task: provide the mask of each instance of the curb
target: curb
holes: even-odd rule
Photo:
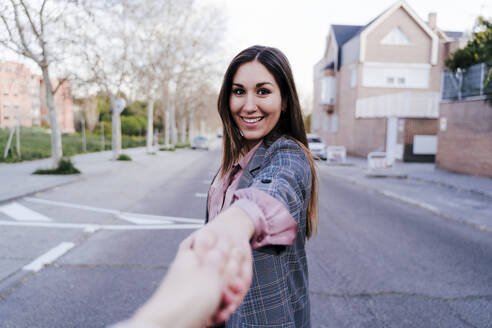
[[[454,190],[471,193],[479,196],[483,196],[492,199],[492,193],[477,190],[466,188],[457,187],[457,186],[443,182],[434,180],[429,180],[417,177],[408,176],[408,179],[426,183],[433,184],[444,187]]]
[[[437,208],[429,204],[413,199],[403,196],[397,194],[393,192],[385,190],[381,190],[372,187],[364,183],[359,182],[357,179],[352,178],[327,172],[327,174],[333,177],[341,179],[349,182],[353,184],[364,188],[365,189],[374,191],[389,198],[395,199],[407,204],[413,205],[420,208],[427,210],[432,213],[443,218],[448,219],[455,222],[467,225],[475,229],[492,234],[492,230],[484,226],[475,224],[462,219],[457,217],[451,216],[442,212]]]

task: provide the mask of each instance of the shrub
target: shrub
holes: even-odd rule
[[[66,175],[77,174],[81,173],[72,163],[70,158],[62,158],[58,163],[58,164],[57,168],[53,169],[40,169],[36,170],[33,174],[40,174],[44,175],[48,174],[59,175]]]
[[[142,135],[146,130],[146,128],[147,122],[145,118],[136,116],[121,116],[121,126],[122,134],[135,136],[136,135]]]
[[[117,159],[117,160],[122,161],[131,161],[132,159],[129,155],[125,154],[120,154]]]
[[[176,149],[189,148],[192,146],[188,143],[184,143],[186,144],[177,144],[175,147]]]

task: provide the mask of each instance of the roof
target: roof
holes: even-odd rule
[[[445,34],[450,38],[455,39],[459,39],[463,36],[463,32],[451,31],[444,31]]]
[[[365,26],[345,25],[331,25],[334,32],[335,38],[339,47],[343,46],[343,45],[362,29]]]
[[[333,61],[329,63],[329,64],[324,67],[324,69],[334,69],[335,65]]]

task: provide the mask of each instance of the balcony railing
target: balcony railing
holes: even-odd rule
[[[442,93],[442,100],[452,101],[478,97],[484,97],[488,95],[492,95],[492,81],[486,87],[484,84],[488,71],[487,65],[484,63],[471,66],[465,70],[458,69],[456,72],[448,71],[443,72]]]

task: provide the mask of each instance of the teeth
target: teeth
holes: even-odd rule
[[[248,123],[254,123],[259,121],[263,118],[262,117],[258,117],[258,118],[251,119],[243,118],[244,121]]]

